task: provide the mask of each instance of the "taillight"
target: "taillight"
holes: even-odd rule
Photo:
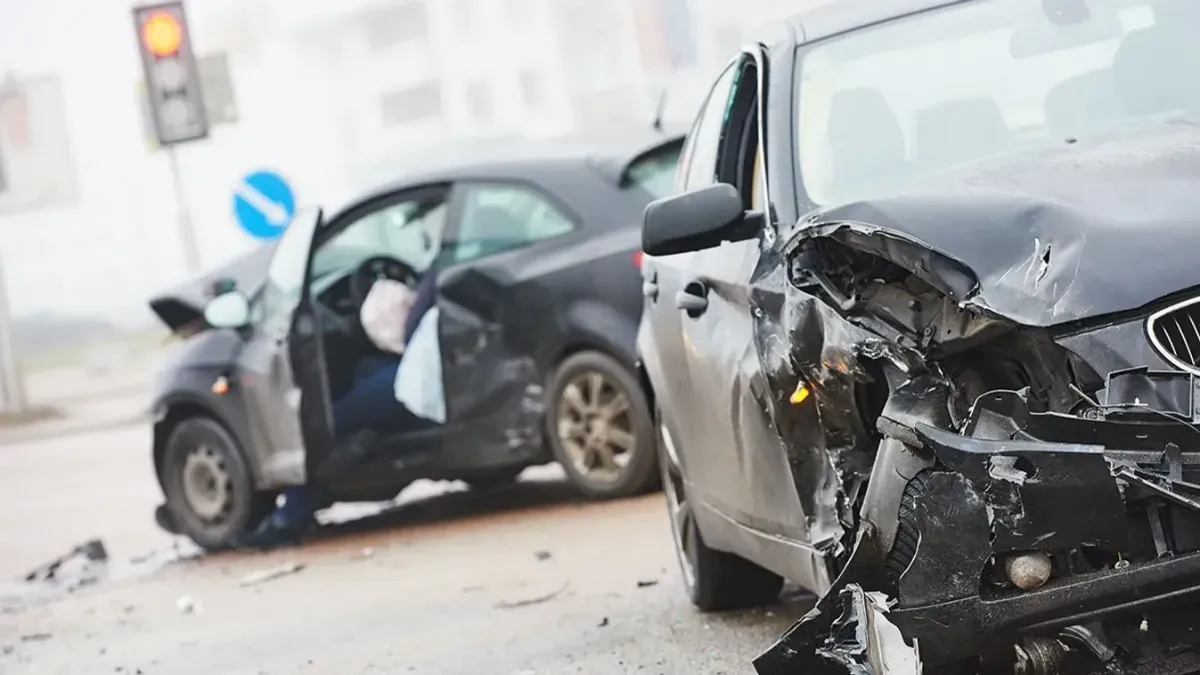
[[[642,265],[643,255],[643,251],[635,251],[632,256],[634,266],[640,269]]]

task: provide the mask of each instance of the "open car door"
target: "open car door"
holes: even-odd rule
[[[323,212],[318,209],[312,235],[309,239],[304,269],[304,280],[297,305],[292,317],[288,338],[288,353],[300,400],[297,408],[299,427],[304,442],[306,474],[311,479],[328,456],[334,446],[329,383],[323,340],[323,330],[312,294],[313,253],[316,241],[321,237],[325,223]]]
[[[449,267],[439,274],[438,286],[439,329],[447,423],[444,441],[444,452],[455,452],[457,448],[519,448],[540,443],[543,394],[529,346],[512,328],[535,323],[516,316],[527,305],[513,302],[512,278],[502,266],[477,261]]]
[[[237,359],[254,421],[257,451],[262,459],[263,473],[270,487],[303,484],[331,447],[328,397],[321,334],[313,309],[309,282],[313,242],[322,225],[322,213],[317,211],[297,214],[276,245],[260,292],[256,294],[250,331]]]

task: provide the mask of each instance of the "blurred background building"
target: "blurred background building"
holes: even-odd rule
[[[715,69],[761,24],[796,12],[798,0],[335,0],[191,0],[187,8],[213,132],[207,140],[178,146],[178,160],[204,266],[212,266],[253,245],[234,223],[230,199],[241,176],[258,169],[275,169],[290,179],[301,202],[313,203],[417,164],[437,145],[514,135],[555,135],[570,131],[651,122],[663,87],[668,87],[666,120],[687,124]],[[177,235],[175,197],[165,154],[154,146],[147,117],[129,0],[43,0],[0,4],[0,251],[15,316],[84,316],[127,326],[151,321],[144,302],[150,294],[187,276]]]

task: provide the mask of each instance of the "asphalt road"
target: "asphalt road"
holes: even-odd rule
[[[150,511],[160,498],[146,458],[147,430],[130,428],[0,448],[0,580],[13,579],[91,537],[102,537],[112,558],[105,581],[71,593],[60,589],[31,595],[26,587],[0,584],[0,673],[118,673],[224,675],[271,673],[428,673],[468,675],[654,673],[708,674],[753,672],[749,662],[807,608],[803,599],[768,609],[739,614],[701,615],[692,609],[681,589],[660,494],[609,504],[577,500],[554,468],[530,470],[518,485],[489,495],[422,483],[407,490],[398,506],[355,520],[346,519],[379,507],[341,507],[316,541],[304,547],[271,553],[189,557],[187,546],[178,560],[171,539],[154,527]],[[245,585],[247,575],[291,562],[302,570],[253,585]]]

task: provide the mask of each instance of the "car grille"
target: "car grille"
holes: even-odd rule
[[[1181,369],[1200,374],[1200,298],[1194,298],[1183,303],[1172,306],[1151,315],[1147,321],[1147,331],[1151,341],[1155,347],[1166,360]]]

